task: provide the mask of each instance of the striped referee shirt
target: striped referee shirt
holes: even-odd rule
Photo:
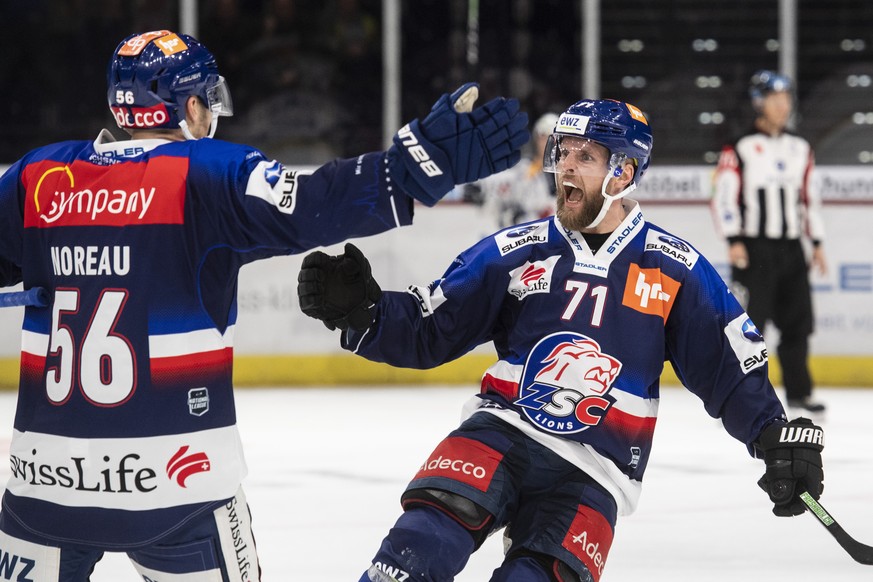
[[[824,239],[824,233],[820,197],[814,177],[814,154],[808,142],[799,136],[787,133],[774,137],[758,132],[741,137],[735,144],[726,146],[722,151],[714,179],[713,214],[723,236],[731,242],[741,237],[777,239],[796,239],[806,235],[816,246]]]

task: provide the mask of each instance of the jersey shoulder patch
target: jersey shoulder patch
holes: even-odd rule
[[[260,198],[275,207],[281,212],[287,214],[293,214],[296,207],[298,187],[298,179],[299,171],[287,168],[276,160],[270,161],[262,160],[255,166],[250,175],[246,187],[246,195]]]
[[[501,256],[528,245],[535,244],[541,244],[549,242],[549,220],[542,221],[526,224],[501,231],[494,235],[494,239]]]
[[[676,261],[684,265],[690,270],[694,267],[700,257],[699,253],[693,249],[691,245],[685,241],[677,237],[661,231],[650,228],[646,234],[645,246],[644,248],[645,252],[659,252]]]

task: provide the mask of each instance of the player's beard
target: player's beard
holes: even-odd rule
[[[557,199],[557,208],[556,215],[561,224],[566,228],[573,231],[581,231],[587,228],[595,219],[599,213],[605,201],[604,197],[598,192],[591,195],[583,192],[583,205],[577,209],[570,209],[565,206],[566,191],[559,187]]]

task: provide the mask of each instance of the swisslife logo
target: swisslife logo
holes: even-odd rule
[[[41,455],[39,449],[32,449],[29,456],[9,455],[13,477],[33,486],[46,487],[55,487],[77,491],[109,494],[150,493],[158,489],[160,485],[157,472],[144,455],[132,452],[116,456],[104,455],[98,459],[85,456],[73,456],[60,460]],[[212,466],[208,457],[203,451],[189,452],[189,446],[185,445],[179,448],[166,465],[166,476],[180,487],[185,488],[187,479],[195,474],[209,471]]]
[[[129,438],[72,439],[29,431],[14,433],[9,452],[11,473],[7,489],[14,495],[72,507],[97,507],[105,509],[148,510],[208,501],[232,496],[246,472],[239,436],[234,425],[187,434]]]
[[[673,306],[677,295],[682,284],[655,268],[642,268],[631,262],[629,269],[622,300],[623,305],[639,312],[660,317],[666,321]]]
[[[528,295],[538,293],[549,293],[554,267],[560,257],[558,254],[541,261],[528,262],[509,272],[510,280],[507,291],[520,301]]]
[[[211,464],[209,459],[205,452],[195,452],[189,453],[189,446],[186,445],[181,447],[166,465],[166,473],[169,478],[174,481],[181,487],[185,488],[187,479],[191,476],[198,473],[208,472],[211,468]]]

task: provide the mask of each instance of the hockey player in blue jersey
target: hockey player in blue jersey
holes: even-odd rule
[[[598,581],[607,561],[617,517],[635,510],[651,448],[659,401],[659,379],[668,360],[683,383],[750,453],[765,460],[765,473],[759,483],[768,493],[777,516],[803,513],[798,494],[807,490],[816,498],[822,491],[822,431],[805,418],[788,423],[768,377],[765,341],[711,265],[690,244],[647,221],[636,202],[626,198],[646,173],[654,140],[645,115],[633,105],[609,100],[582,100],[561,115],[546,148],[544,168],[556,175],[557,215],[502,230],[460,253],[442,277],[427,286],[410,286],[406,292],[382,292],[362,254],[350,243],[338,258],[315,252],[304,258],[298,290],[303,311],[342,331],[341,346],[366,358],[402,367],[430,368],[457,358],[484,342],[493,342],[498,358],[482,377],[481,391],[465,408],[464,421],[428,455],[401,497],[403,513],[383,541],[361,582],[446,582],[452,580],[487,536],[505,527],[506,555],[491,577],[492,582]]]
[[[246,469],[236,423],[231,379],[238,271],[248,262],[378,233],[412,222],[414,200],[432,206],[456,184],[472,181],[515,164],[528,137],[526,117],[515,100],[498,98],[473,109],[478,87],[470,83],[439,99],[428,116],[402,127],[389,150],[328,163],[311,173],[298,172],[268,158],[255,148],[212,139],[219,117],[233,114],[229,92],[210,52],[191,36],[164,30],[129,36],[116,47],[108,71],[108,101],[115,120],[133,139],[117,143],[106,130],[94,141],[71,141],[42,147],[23,156],[0,179],[0,286],[44,287],[53,296],[48,308],[27,307],[23,320],[20,387],[10,451],[11,472],[0,513],[0,548],[7,577],[44,582],[85,582],[105,551],[127,552],[142,580],[184,580],[194,582],[246,582],[261,579],[242,482]]]

